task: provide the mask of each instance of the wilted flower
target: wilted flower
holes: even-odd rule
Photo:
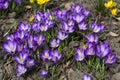
[[[24,74],[27,70],[27,68],[21,65],[18,65],[17,72],[18,72],[17,75],[19,77]]]
[[[60,59],[62,56],[62,54],[60,54],[59,55],[58,50],[55,50],[54,52],[53,50],[51,54],[53,63],[55,63],[60,60]]]
[[[6,52],[8,52],[12,54],[15,53],[17,46],[16,42],[14,41],[8,41],[7,43],[3,44],[3,46]]]
[[[26,10],[28,10],[32,8],[32,6],[28,5],[26,5],[24,6]]]
[[[55,48],[59,46],[60,40],[54,39],[52,39],[51,43],[50,41],[50,46],[53,48]]]
[[[106,56],[110,53],[110,47],[107,43],[103,42],[104,43],[98,44],[96,48],[98,49],[96,49],[97,51],[97,57],[98,55],[101,59],[102,58]]]
[[[107,54],[109,55],[105,58],[104,63],[107,64],[114,64],[112,63],[116,62],[117,58],[116,59],[116,54]]]
[[[33,14],[29,19],[29,22],[33,22],[34,18]]]
[[[64,32],[60,31],[59,30],[57,37],[59,38],[57,39],[64,40],[68,37],[68,34]]]
[[[18,64],[22,64],[23,65],[27,59],[28,57],[28,53],[20,53],[19,56],[15,56],[14,58]]]
[[[89,75],[88,74],[84,74],[82,78],[82,80],[93,80],[93,78]]]
[[[43,78],[47,76],[48,72],[47,70],[42,70],[41,69],[40,74]]]
[[[78,61],[83,61],[85,58],[84,50],[82,50],[79,48],[77,48],[76,51],[75,59]]]

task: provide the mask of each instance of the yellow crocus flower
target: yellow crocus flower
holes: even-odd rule
[[[45,0],[46,3],[50,1],[51,0]]]
[[[42,5],[50,1],[51,0],[37,0],[37,3],[40,5]]]
[[[31,2],[29,3],[34,3],[34,0],[28,0]]]
[[[112,0],[111,0],[107,2],[103,5],[107,8],[112,8],[116,6],[118,4]]]
[[[112,9],[111,12],[112,16],[116,16],[117,14],[118,9],[116,8]]]
[[[46,2],[43,0],[37,0],[37,3],[40,5],[44,4]]]

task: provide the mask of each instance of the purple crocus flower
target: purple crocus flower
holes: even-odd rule
[[[35,43],[34,38],[31,34],[27,40],[29,48],[33,48]]]
[[[54,26],[55,21],[51,20],[47,20],[45,21],[46,23],[49,27],[50,28]]]
[[[14,40],[14,35],[12,34],[8,35],[7,34],[6,39],[12,41]]]
[[[35,16],[35,20],[39,22],[41,22],[43,18],[43,14],[39,11],[38,10]]]
[[[29,31],[30,29],[28,23],[25,23],[21,22],[18,29],[21,31]]]
[[[43,32],[47,31],[49,27],[47,24],[41,24],[40,26],[40,30]]]
[[[18,64],[22,64],[23,65],[27,59],[28,57],[28,53],[20,53],[19,56],[15,56],[14,58]]]
[[[84,60],[85,58],[84,50],[82,50],[79,48],[77,48],[76,51],[75,59],[78,61],[80,61],[80,62]]]
[[[26,35],[25,31],[16,31],[15,35],[14,35],[16,40],[21,40],[22,42],[25,38],[25,34]]]
[[[33,23],[31,27],[33,31],[38,32],[39,32],[40,28],[39,30],[39,24],[37,23]]]
[[[14,0],[16,3],[21,4],[22,2],[22,0]]]
[[[44,52],[42,54],[41,59],[44,61],[52,60],[50,59],[52,58],[50,53],[52,52],[48,50],[44,50]]]
[[[17,72],[18,72],[17,75],[19,77],[24,74],[25,74],[25,73],[27,70],[27,68],[21,65],[18,65]]]
[[[44,78],[47,76],[48,72],[47,70],[41,70],[40,73],[40,75]]]
[[[81,23],[85,18],[85,16],[84,15],[76,14],[73,16],[73,18],[77,23]]]
[[[3,44],[3,46],[6,52],[8,52],[12,54],[15,53],[17,47],[17,43],[14,41],[10,41],[10,39],[7,43]]]
[[[21,44],[20,42],[18,45],[17,43],[17,51],[18,53],[23,51],[23,50],[25,46],[26,45]]]
[[[106,64],[110,64],[108,65],[115,63],[117,59],[116,56],[116,54],[107,54],[109,55],[105,58],[104,63]]]
[[[95,23],[93,23],[92,26],[92,30],[94,33],[98,33],[102,31],[104,29],[104,25],[99,25]]]
[[[52,39],[51,43],[50,41],[50,46],[53,48],[55,48],[59,46],[60,42],[60,40],[54,39]]]
[[[74,22],[73,21],[69,21],[69,23],[68,23],[64,21],[62,23],[62,29],[66,32],[70,33],[74,32]]]
[[[83,14],[87,17],[90,13],[90,11],[88,10],[83,10]]]
[[[53,63],[55,63],[60,60],[60,59],[62,56],[62,54],[60,54],[59,55],[58,50],[55,50],[54,52],[53,50],[51,54]]]
[[[95,55],[95,51],[94,47],[92,43],[89,43],[85,51],[85,53],[86,55],[91,56]]]
[[[60,31],[59,30],[57,37],[59,38],[57,39],[64,40],[68,37],[68,34],[64,32]]]
[[[110,53],[110,47],[107,43],[103,42],[104,43],[99,44],[96,46],[97,56],[101,58],[105,57],[106,56]]]
[[[66,9],[62,10],[59,10],[54,12],[54,13],[57,17],[57,18],[61,20],[62,19],[66,19],[67,11]]]
[[[72,12],[80,14],[83,8],[79,5],[81,4],[76,4],[78,5],[73,5],[71,6],[71,10]]]
[[[30,68],[35,65],[35,61],[32,59],[27,59],[26,64],[27,67]]]
[[[10,2],[6,1],[2,3],[2,9],[7,9],[9,5],[9,3]]]
[[[67,12],[67,15],[66,16],[68,20],[73,20],[74,13],[72,12]]]
[[[44,12],[43,14],[43,18],[46,19],[48,19],[50,17],[51,13],[49,12]]]
[[[98,36],[95,34],[89,34],[91,35],[87,35],[85,36],[88,43],[98,43]]]
[[[38,37],[34,37],[34,40],[38,46],[39,46],[44,43],[45,39],[45,38],[41,33]]]
[[[93,78],[89,75],[88,74],[84,74],[82,78],[82,80],[93,80]]]
[[[78,24],[78,28],[81,30],[87,30],[87,25],[83,20],[82,22]]]

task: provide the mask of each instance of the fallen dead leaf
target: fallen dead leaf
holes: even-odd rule
[[[120,21],[120,17],[119,17],[115,19],[119,20],[117,21]]]
[[[71,9],[71,5],[75,5],[74,4],[73,2],[68,2],[70,3],[66,3],[65,6],[66,9],[69,10]]]
[[[114,37],[120,36],[119,35],[115,33],[110,31],[109,34]]]

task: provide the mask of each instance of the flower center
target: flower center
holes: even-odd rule
[[[10,46],[10,50],[13,51],[14,51],[14,50],[13,46]]]

